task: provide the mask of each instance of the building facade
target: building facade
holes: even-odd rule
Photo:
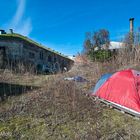
[[[12,68],[10,67],[16,68],[21,67],[21,65],[28,69],[32,68],[37,70],[39,72],[60,72],[64,70],[65,67],[68,71],[70,69],[74,62],[74,61],[63,55],[49,48],[45,47],[38,43],[26,37],[19,34],[13,33],[13,31],[10,32],[12,33],[7,33],[3,31],[2,31],[0,35],[0,67],[1,69],[6,68]]]

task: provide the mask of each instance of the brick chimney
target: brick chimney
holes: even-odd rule
[[[14,33],[13,30],[13,29],[9,29],[11,35],[12,34]]]
[[[134,43],[134,18],[130,18],[129,20],[130,24],[130,31],[129,36],[131,45],[135,44]]]
[[[131,18],[129,19],[130,23],[130,33],[133,33],[134,29],[134,18]]]
[[[6,34],[5,30],[1,29],[0,30],[0,34]]]

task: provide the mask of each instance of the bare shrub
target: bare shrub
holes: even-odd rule
[[[135,47],[135,49],[129,50],[126,49],[119,51],[117,55],[111,59],[103,62],[104,63],[98,62],[84,61],[84,63],[76,62],[73,68],[69,72],[61,74],[47,76],[41,75],[35,75],[28,73],[23,73],[24,69],[19,75],[12,72],[8,74],[8,72],[2,73],[1,77],[6,81],[18,83],[24,82],[24,84],[31,85],[37,84],[41,88],[33,90],[26,92],[29,94],[23,94],[19,96],[12,97],[5,103],[1,104],[3,107],[0,108],[0,120],[7,124],[9,131],[14,133],[14,136],[18,135],[20,139],[23,135],[28,138],[39,139],[41,136],[45,139],[107,139],[114,138],[118,139],[122,137],[126,137],[126,139],[131,135],[132,137],[134,133],[139,137],[139,132],[134,132],[139,127],[138,123],[124,115],[120,115],[118,112],[108,109],[103,105],[96,101],[93,102],[88,96],[83,96],[83,93],[87,93],[88,89],[94,86],[99,77],[103,74],[109,72],[114,72],[118,70],[128,68],[138,64],[140,59],[139,53],[140,49]],[[64,81],[64,77],[69,77],[79,75],[84,77],[90,82],[86,83],[79,83],[72,81]],[[37,122],[38,127],[38,131],[44,133],[37,134],[34,128],[38,119],[39,120],[43,120],[42,126]],[[31,117],[26,123],[21,125],[21,122],[18,122],[19,120],[27,117]],[[18,115],[19,119],[17,120],[14,119],[14,123],[12,123],[13,128],[9,124],[9,122],[13,122],[13,118],[16,118]],[[22,134],[22,132],[25,127],[28,132]],[[30,119],[37,121],[29,121]]]

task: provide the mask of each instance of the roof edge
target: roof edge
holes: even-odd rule
[[[11,34],[7,33],[9,34],[0,34],[0,36],[7,37],[16,37],[24,40],[39,47],[43,49],[47,50],[60,56],[70,60],[73,61],[72,59],[68,58],[68,56],[66,56],[54,50],[52,50],[52,49],[40,44],[33,40],[27,37],[20,34],[15,33]]]

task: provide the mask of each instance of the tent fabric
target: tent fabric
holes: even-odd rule
[[[105,74],[102,76],[101,77],[97,83],[95,87],[93,92],[95,93],[106,81],[108,79],[113,75],[111,74],[107,73],[109,74]]]
[[[116,103],[122,106],[126,107],[135,111],[140,112],[140,73],[134,70],[128,69],[130,70],[123,70],[115,73],[111,76],[102,84],[97,83],[97,86],[96,86],[95,87],[95,92],[92,93],[92,95],[96,96],[105,100]],[[100,87],[98,87],[98,85],[100,85]]]

